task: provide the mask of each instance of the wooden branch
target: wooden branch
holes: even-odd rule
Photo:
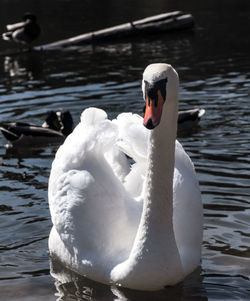
[[[114,39],[123,37],[130,36],[138,35],[144,33],[150,33],[168,31],[179,30],[188,28],[192,28],[194,25],[194,20],[192,14],[186,14],[180,11],[175,11],[173,12],[160,14],[155,16],[148,17],[143,19],[131,22],[88,33],[83,34],[70,38],[58,41],[43,45],[37,46],[32,49],[37,50],[46,50],[76,45],[97,43],[108,39]]]

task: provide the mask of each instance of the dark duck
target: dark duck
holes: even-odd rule
[[[23,21],[14,24],[6,25],[7,32],[6,32],[2,34],[2,38],[7,41],[13,41],[18,43],[19,45],[20,50],[22,50],[22,45],[28,46],[29,50],[31,50],[31,45],[34,40],[37,39],[40,34],[41,30],[39,25],[37,23],[36,16],[30,13],[25,13],[23,17]]]
[[[196,127],[201,118],[205,113],[205,109],[199,108],[194,108],[194,109],[179,111],[178,112],[178,133],[181,133],[192,129]],[[145,108],[144,106],[143,112],[145,112]]]
[[[178,112],[178,132],[183,132],[181,131],[189,130],[193,128],[197,125],[201,118],[205,113],[205,109],[197,108],[194,109],[181,111]]]
[[[61,110],[57,112],[49,111],[47,116],[42,126],[27,123],[19,122],[4,122],[0,123],[0,129],[5,137],[13,146],[18,145],[44,145],[58,143],[62,143],[67,136],[72,132],[73,128],[73,120],[71,115],[69,111],[65,110]]]

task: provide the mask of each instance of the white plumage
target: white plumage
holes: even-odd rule
[[[143,126],[143,119],[136,114],[126,113],[121,114],[113,121],[108,120],[105,111],[91,107],[82,113],[80,122],[58,151],[52,166],[49,184],[49,201],[53,227],[48,241],[51,254],[56,256],[70,268],[91,279],[108,284],[118,284],[129,288],[143,290],[158,290],[167,285],[175,285],[199,265],[201,248],[203,219],[201,197],[192,162],[178,141],[175,141],[177,126],[178,104],[178,76],[173,68],[166,64],[153,64],[148,66],[144,72],[143,81],[149,82],[150,89],[157,86],[160,81],[167,79],[164,85],[157,90],[147,90],[143,84],[144,93],[147,103],[154,105],[154,92],[156,91],[158,104],[154,106],[158,110],[162,100],[163,106],[159,126],[154,126],[154,118],[144,117],[144,123],[147,127],[155,127],[150,131]],[[135,162],[131,167],[124,153],[131,157]],[[166,100],[161,97],[166,91]]]

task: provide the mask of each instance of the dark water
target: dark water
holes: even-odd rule
[[[0,135],[0,300],[250,300],[250,294],[250,146],[250,70],[249,56],[250,50],[249,30],[250,20],[250,2],[246,0],[230,1],[220,0],[206,1],[134,1],[77,1],[30,1],[12,0],[0,2],[0,29],[4,31],[4,24],[16,21],[24,11],[31,10],[37,14],[44,31],[38,43],[45,43],[77,34],[141,18],[170,10],[183,10],[193,14],[197,25],[193,32],[147,36],[124,40],[113,43],[39,53],[15,54],[16,47],[0,40],[0,120],[18,120],[41,124],[48,110],[69,109],[76,124],[83,109],[89,106],[98,106],[108,111],[110,118],[123,111],[141,112],[142,98],[140,87],[141,74],[146,65],[152,62],[169,62],[176,68],[180,77],[180,109],[201,107],[207,111],[198,128],[181,136],[180,140],[195,164],[202,192],[205,218],[203,248],[201,266],[196,273],[177,286],[158,293],[144,293],[118,289],[96,284],[64,270],[56,263],[52,263],[52,271],[56,281],[50,274],[50,265],[47,247],[47,242],[51,224],[47,198],[47,186],[50,168],[57,146],[34,149],[5,149],[6,140]]]

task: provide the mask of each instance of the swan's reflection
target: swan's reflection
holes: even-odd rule
[[[57,296],[57,301],[89,300],[94,301],[109,301],[113,300],[118,301],[135,301],[142,300],[146,301],[165,300],[163,301],[171,300],[182,301],[189,300],[206,301],[207,299],[205,290],[202,284],[202,278],[200,269],[198,269],[192,274],[182,283],[173,287],[169,287],[161,291],[151,292],[135,291],[119,287],[105,285],[88,279],[64,267],[56,258],[52,257],[50,263],[50,272],[55,280],[55,285],[57,292],[55,295]]]

